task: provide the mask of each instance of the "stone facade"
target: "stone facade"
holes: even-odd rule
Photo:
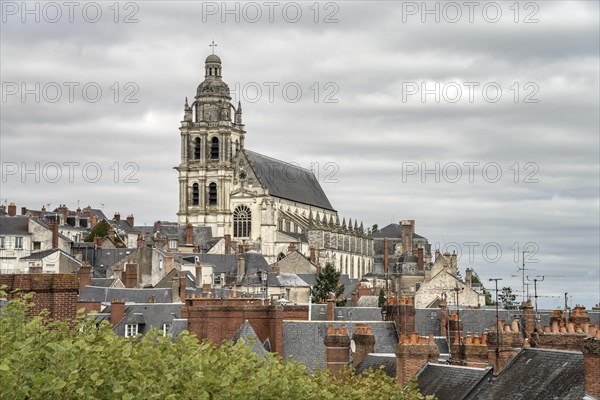
[[[316,249],[315,264],[331,262],[342,272],[356,279],[372,270],[372,240],[358,223],[339,223],[338,215],[329,202],[312,171],[253,152],[245,148],[245,126],[242,122],[242,104],[232,105],[229,88],[222,78],[222,65],[219,57],[213,54],[207,57],[205,64],[205,79],[198,87],[194,101],[190,105],[186,99],[180,128],[181,146],[181,162],[176,168],[179,173],[179,202],[178,221],[180,225],[209,226],[214,237],[229,235],[238,245],[261,252],[270,264],[286,255],[288,246],[293,243],[301,253],[307,254],[312,246]]]

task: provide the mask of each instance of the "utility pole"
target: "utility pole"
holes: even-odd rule
[[[489,281],[495,281],[496,302],[496,341],[495,358],[495,362],[496,368],[498,367],[499,363],[499,346],[500,342],[499,327],[499,319],[498,296],[498,281],[503,279],[501,278],[490,278]]]
[[[568,326],[569,321],[569,317],[568,300],[568,292],[566,292],[564,293],[565,307],[565,315],[566,323]]]
[[[460,329],[460,318],[459,299],[459,293],[463,292],[465,288],[459,288],[458,285],[453,289],[455,291],[456,301],[456,306],[458,322],[458,326]],[[459,337],[459,345],[462,345],[462,332],[460,332]]]

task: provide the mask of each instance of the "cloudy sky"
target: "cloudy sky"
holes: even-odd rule
[[[243,106],[247,148],[313,169],[340,216],[382,226],[404,219],[416,219],[416,230],[438,248],[460,253],[459,268],[474,267],[483,279],[502,277],[502,284],[521,292],[521,251],[526,250],[527,276],[545,276],[538,287],[542,304],[551,308],[561,304],[566,291],[572,303],[596,304],[600,301],[599,206],[599,5],[598,1],[478,2],[263,2],[249,3],[140,1],[136,2],[44,3],[2,1],[1,48],[1,201],[38,209],[44,204],[103,208],[108,215],[134,213],[137,224],[149,224],[158,219],[175,221],[178,204],[176,165],[180,162],[179,128],[185,96],[192,98],[204,74],[203,65],[213,39],[223,63],[223,77]]]

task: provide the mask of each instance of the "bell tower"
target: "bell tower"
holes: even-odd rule
[[[232,104],[229,87],[222,79],[222,66],[221,59],[213,53],[206,58],[204,79],[197,88],[194,100],[191,105],[185,98],[183,120],[180,127],[181,151],[181,163],[175,168],[179,173],[179,200],[178,223],[211,226],[213,237],[222,236],[230,230],[232,214],[230,195],[233,188],[234,172],[234,159],[239,151],[243,149],[245,132],[242,120],[242,111],[240,102],[237,107]]]

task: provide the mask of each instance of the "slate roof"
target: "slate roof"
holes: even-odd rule
[[[341,274],[340,277],[340,283],[344,285],[344,289],[343,298],[349,298],[357,283],[359,279],[351,279],[347,274]],[[316,273],[312,273],[310,274],[297,274],[298,277],[309,284],[311,286],[316,286]]]
[[[91,286],[102,287],[107,288],[112,286],[117,279],[118,278],[92,278],[91,285]]]
[[[417,381],[420,392],[424,395],[435,395],[437,400],[462,400],[485,378],[489,379],[493,372],[491,367],[485,368],[477,368],[449,365],[434,364],[428,363],[417,373]],[[497,398],[512,398],[503,396]]]
[[[325,209],[334,211],[332,206],[314,174],[310,170],[248,150],[242,150],[262,185],[266,187],[270,195],[281,198],[319,207]]]
[[[48,250],[44,250],[33,253],[25,257],[21,257],[21,260],[40,260],[60,250],[58,249],[46,249]]]
[[[184,245],[186,242],[186,225],[182,225],[172,222],[161,221],[161,227],[159,231],[156,231],[156,222],[152,233],[160,237],[166,237],[169,239],[177,239],[180,245]],[[200,247],[203,250],[207,250],[207,244],[213,241],[213,239],[211,228],[206,226],[193,226],[193,244]],[[211,244],[208,248],[213,246]]]
[[[110,302],[113,300],[118,299],[128,302],[137,303],[150,303],[153,301],[156,303],[172,303],[172,289],[168,288],[152,289],[153,288],[145,289],[111,288],[105,287],[86,286],[81,292],[78,299],[79,301]]]
[[[392,223],[380,229],[376,232],[371,235],[374,238],[402,238],[402,226],[397,223]],[[413,239],[424,239],[424,237],[413,232]]]
[[[254,330],[248,320],[245,320],[233,337],[232,340],[235,343],[241,339],[246,345],[251,345],[251,352],[263,357],[267,353],[259,338]]]
[[[477,393],[472,393],[471,398],[476,398],[482,400],[509,399],[552,399],[569,400],[582,399],[584,395],[584,376],[583,353],[577,352],[531,348],[525,348],[514,358],[508,363],[498,376],[494,378]]]
[[[354,331],[355,322],[307,321],[293,321],[283,320],[283,355],[284,359],[291,358],[303,364],[311,371],[324,366],[325,360],[325,348],[323,340],[328,326],[330,324],[337,328],[341,328],[341,324],[346,324],[350,337]],[[376,321],[369,323],[376,340],[375,347],[375,353],[394,353],[398,338],[393,322]]]
[[[335,307],[335,321],[382,321],[381,308],[375,307]],[[312,314],[312,319],[316,321],[326,321],[326,304],[312,304],[311,309]]]
[[[153,326],[162,331],[164,324],[173,324],[174,319],[180,319],[181,314],[180,310],[182,305],[179,303],[156,303],[152,304],[125,304],[125,314],[124,319],[117,324],[114,328],[116,334],[123,337],[125,333],[125,324],[138,324],[138,333],[143,334],[147,333]],[[103,313],[110,313],[110,305],[103,310]],[[166,333],[173,333],[172,331]]]
[[[209,264],[214,266],[214,272],[218,274],[230,272],[236,272],[237,264],[237,256],[234,254],[206,254],[203,253],[199,254],[190,254],[182,257],[183,261],[194,264],[195,262],[195,258],[198,257],[199,261],[203,264]]]
[[[382,366],[385,373],[390,377],[395,378],[396,376],[396,357],[395,353],[369,353],[357,367],[357,371],[361,373],[370,368],[374,370],[380,369]]]
[[[0,216],[0,234],[7,235],[29,235],[28,226],[29,217],[25,216],[16,216],[12,217],[4,216]]]

